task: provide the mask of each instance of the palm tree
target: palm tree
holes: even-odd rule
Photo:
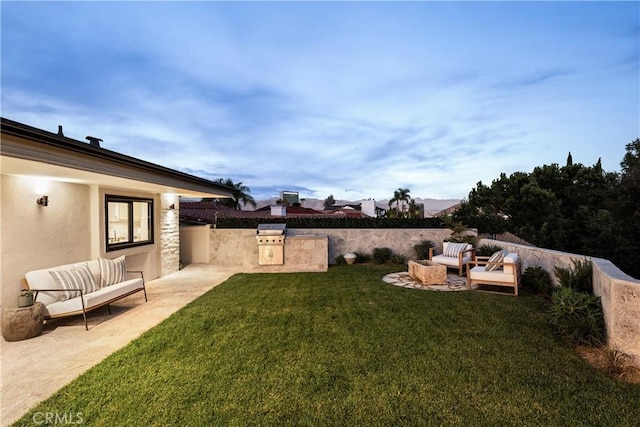
[[[391,207],[393,203],[396,203],[396,208],[399,214],[401,212],[404,217],[405,206],[411,199],[410,195],[409,197],[410,190],[406,188],[400,188],[394,192],[394,196],[389,202],[389,207]],[[402,204],[402,210],[400,207]]]
[[[232,198],[228,199],[218,199],[219,203],[237,210],[241,210],[241,203],[244,206],[249,205],[254,208],[256,207],[256,203],[254,199],[250,194],[250,188],[241,182],[235,183],[229,178],[225,179],[221,178],[216,181],[233,189],[232,192]]]

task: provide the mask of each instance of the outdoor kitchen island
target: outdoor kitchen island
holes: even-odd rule
[[[310,233],[309,230],[286,228],[285,232],[279,235],[273,230],[271,235],[261,242],[256,229],[208,229],[204,232],[210,233],[210,248],[209,263],[222,266],[239,267],[244,272],[324,272],[328,270],[329,258],[329,239],[327,234],[317,233]],[[283,252],[283,258],[282,262],[278,259],[280,248]],[[283,240],[281,248],[276,247],[281,244],[279,240]],[[262,260],[260,262],[260,254],[262,250]]]

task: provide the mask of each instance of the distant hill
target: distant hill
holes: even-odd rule
[[[443,210],[447,209],[461,202],[461,199],[447,199],[415,198],[416,203],[424,203],[426,216],[432,216]],[[319,210],[324,210],[324,200],[310,198],[306,198],[301,202],[301,206],[304,207]],[[276,204],[277,197],[263,200],[256,200],[256,209]],[[362,199],[356,201],[340,200],[336,200],[336,205],[358,204],[362,202]],[[376,200],[376,205],[384,209],[389,209],[388,200]],[[254,210],[249,205],[242,210]]]

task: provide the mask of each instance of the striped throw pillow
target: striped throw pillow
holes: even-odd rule
[[[499,263],[503,261],[506,254],[506,251],[502,250],[496,252],[489,258],[488,262],[491,263]],[[503,268],[501,265],[493,264],[487,264],[485,268],[486,271],[495,271]]]
[[[125,256],[123,255],[113,260],[102,258],[98,258],[101,276],[101,287],[109,286],[126,280],[126,267]]]
[[[72,289],[82,289],[84,293],[88,293],[98,289],[92,275],[87,265],[83,265],[81,266],[67,270],[53,270],[49,271],[50,274],[60,288],[65,290],[60,293],[59,300],[64,301],[80,295],[80,292]]]
[[[443,255],[449,257],[458,257],[459,253],[466,249],[467,245],[466,243],[448,243],[444,249],[443,251]]]

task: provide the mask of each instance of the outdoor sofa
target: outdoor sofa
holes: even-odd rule
[[[110,304],[129,295],[142,291],[147,302],[147,294],[142,271],[126,271],[125,256],[112,260],[104,258],[31,271],[25,274],[26,281],[29,289],[35,291],[35,300],[44,304],[44,319],[51,319],[82,314],[84,319],[85,329],[88,330],[86,313],[95,309],[106,305],[111,314]]]

